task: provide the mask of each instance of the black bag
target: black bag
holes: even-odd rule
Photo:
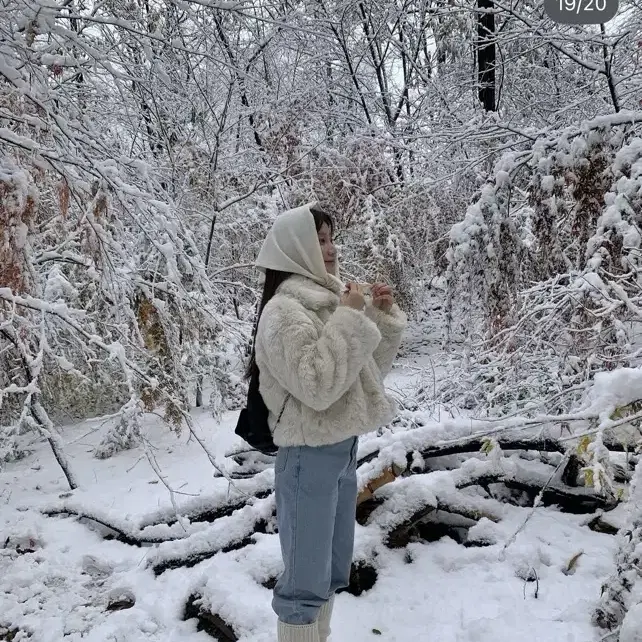
[[[246,407],[242,409],[234,432],[243,439],[253,448],[267,455],[275,455],[278,449],[274,443],[268,422],[269,411],[264,402],[259,390],[258,367],[250,378]],[[278,425],[289,397],[289,394],[286,398],[276,423]]]

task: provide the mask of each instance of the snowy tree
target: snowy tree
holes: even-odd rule
[[[91,25],[107,23],[103,15],[76,16],[71,8],[34,4],[9,5],[2,50],[2,104],[0,137],[3,147],[1,182],[3,251],[2,300],[3,379],[2,386],[3,459],[17,455],[15,436],[31,425],[54,435],[52,415],[62,410],[74,415],[113,412],[120,418],[98,453],[102,456],[139,441],[138,417],[162,404],[168,423],[178,430],[185,416],[194,367],[213,359],[221,344],[226,292],[214,289],[206,274],[202,253],[162,170],[157,172],[143,157],[124,153],[137,139],[128,140],[120,123],[127,122],[129,102],[117,103],[127,76],[109,41],[97,42]],[[120,24],[120,34],[138,33],[134,21]],[[99,118],[97,109],[113,109],[124,117]],[[142,69],[131,69],[131,88],[136,91]],[[158,40],[152,29],[146,36],[149,46]],[[150,142],[152,156],[158,152],[157,141]],[[146,107],[139,116],[145,123]]]

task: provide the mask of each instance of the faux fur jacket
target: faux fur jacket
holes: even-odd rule
[[[282,283],[263,311],[258,327],[255,346],[257,364],[260,371],[260,391],[270,412],[270,424],[276,446],[328,445],[371,431],[391,421],[397,412],[396,403],[385,393],[383,380],[390,370],[399,347],[403,330],[407,324],[406,316],[395,304],[389,314],[370,306],[363,313],[339,304],[340,288],[330,289],[303,276],[293,275]],[[281,419],[274,428],[278,416],[283,408]]]

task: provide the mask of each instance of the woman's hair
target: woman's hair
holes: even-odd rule
[[[330,229],[332,236],[334,233],[334,224],[332,216],[324,210],[318,206],[314,206],[309,209],[314,218],[316,230],[319,231],[323,225],[323,224],[327,224]]]
[[[251,354],[249,363],[245,373],[245,378],[249,379],[254,375],[258,375],[258,368],[256,364],[255,351],[255,342],[258,325],[262,312],[269,301],[274,295],[281,284],[291,276],[291,273],[267,268],[265,271],[265,277],[262,295],[257,311],[253,330]],[[332,235],[334,232],[334,224],[331,215],[317,206],[313,206],[310,210],[314,218],[315,226],[317,233],[325,223],[328,225]]]

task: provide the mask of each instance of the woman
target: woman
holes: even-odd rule
[[[264,243],[256,263],[266,274],[256,333],[251,367],[260,371],[260,392],[270,412],[269,422],[278,451],[275,464],[275,481],[278,527],[285,569],[274,590],[273,607],[278,617],[278,642],[326,642],[335,591],[348,585],[353,551],[357,489],[356,465],[357,437],[392,421],[396,407],[384,391],[383,380],[396,356],[407,317],[394,303],[391,288],[379,283],[372,288],[372,303],[368,306],[355,283],[344,287],[337,277],[337,253],[333,243],[333,220],[311,203],[278,216]]]

